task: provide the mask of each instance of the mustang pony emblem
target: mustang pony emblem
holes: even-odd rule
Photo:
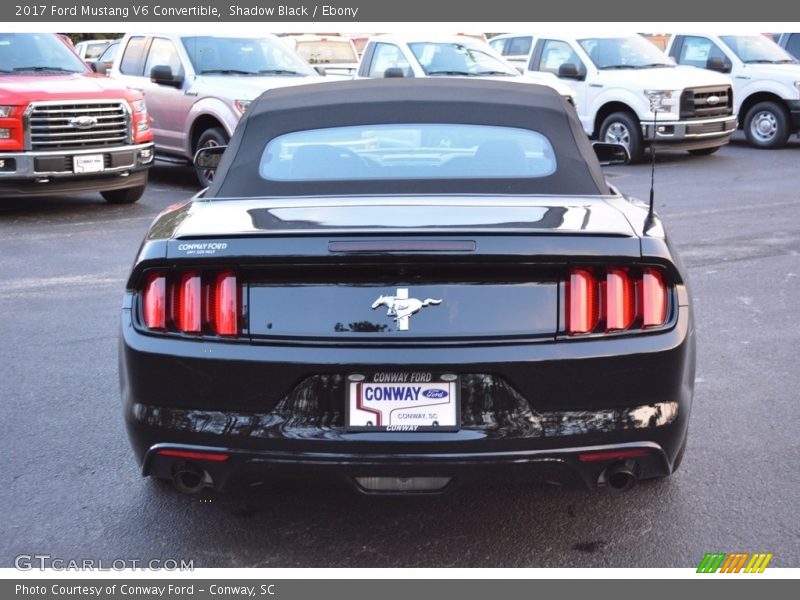
[[[372,303],[372,309],[375,309],[382,305],[388,307],[387,315],[394,317],[399,331],[405,331],[409,329],[409,318],[416,313],[422,308],[427,306],[440,304],[442,300],[428,298],[424,300],[420,300],[415,298],[408,298],[408,288],[398,288],[396,296],[389,296],[381,295]]]

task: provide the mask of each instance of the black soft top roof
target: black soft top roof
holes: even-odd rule
[[[448,78],[411,79],[389,78],[322,83],[270,90],[261,95],[250,107],[235,132],[206,197],[233,198],[267,196],[445,193],[583,195],[603,195],[609,192],[598,162],[573,108],[553,88],[526,83]],[[548,138],[555,151],[558,169],[546,177],[527,178],[327,181],[268,181],[259,176],[259,162],[265,146],[272,138],[294,131],[357,125],[373,125],[383,123],[460,123],[514,127],[538,131]]]

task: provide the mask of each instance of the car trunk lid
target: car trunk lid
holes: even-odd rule
[[[344,198],[328,197],[198,201],[193,203],[175,231],[174,238],[241,236],[263,235],[268,236],[349,232],[358,233],[457,231],[479,232],[484,231],[516,233],[581,234],[630,237],[636,235],[624,215],[601,198],[595,197],[456,196],[432,197],[425,196],[379,197],[369,196]]]
[[[444,343],[552,340],[562,327],[562,283],[568,263],[616,259],[631,262],[640,257],[639,241],[624,216],[604,201],[590,198],[496,198],[495,205],[482,198],[376,198],[249,201],[220,201],[196,203],[187,209],[168,248],[168,258],[177,265],[214,265],[220,263],[238,270],[246,286],[248,334],[253,341],[315,343]]]

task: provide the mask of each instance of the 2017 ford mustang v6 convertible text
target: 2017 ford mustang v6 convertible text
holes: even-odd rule
[[[694,382],[694,330],[685,273],[656,216],[606,183],[597,156],[624,149],[589,144],[572,107],[548,87],[489,81],[389,79],[339,82],[268,91],[251,105],[227,147],[203,150],[195,158],[200,168],[215,169],[212,186],[187,203],[169,207],[151,224],[130,276],[122,308],[121,389],[129,435],[145,475],[172,479],[180,490],[227,489],[235,482],[278,482],[283,475],[347,480],[366,493],[435,492],[463,480],[571,472],[590,486],[626,489],[639,479],[669,476],[683,455]]]

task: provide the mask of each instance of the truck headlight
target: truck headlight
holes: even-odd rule
[[[798,92],[799,95],[800,93],[800,81],[796,81],[795,80],[794,85]]]
[[[6,105],[0,105],[0,118],[5,118],[10,117],[15,107],[14,106]]]
[[[647,98],[649,102],[651,112],[671,112],[671,107],[666,104],[666,100],[671,100],[673,96],[673,90],[644,90],[644,94]]]
[[[238,111],[243,115],[252,102],[252,100],[240,99],[235,100],[235,105]]]
[[[7,128],[0,128],[0,140],[10,139],[11,137],[11,129]]]
[[[138,99],[140,100],[135,100],[131,102],[133,109],[135,113],[146,113],[147,111],[146,103],[144,99]]]

